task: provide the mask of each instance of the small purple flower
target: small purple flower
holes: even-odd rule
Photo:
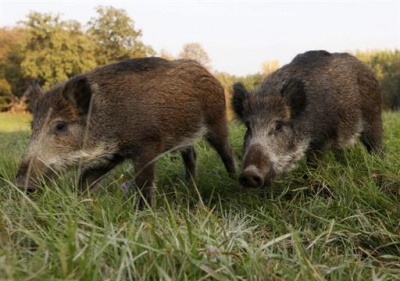
[[[130,181],[126,181],[124,182],[120,185],[120,186],[123,192],[128,192],[130,188],[131,184],[131,183]]]

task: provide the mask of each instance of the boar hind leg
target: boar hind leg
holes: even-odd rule
[[[235,166],[232,149],[229,144],[228,139],[228,129],[225,122],[221,122],[220,124],[216,123],[209,127],[209,131],[206,138],[209,143],[217,152],[220,156],[224,164],[225,168],[230,175],[230,176],[234,176],[235,172]]]
[[[362,142],[367,149],[369,153],[375,153],[379,155],[379,156],[383,156],[382,139],[382,135],[383,131],[382,127],[382,123],[380,115],[372,122],[367,124],[366,124],[360,138]]]
[[[181,151],[181,153],[185,168],[185,175],[187,180],[195,179],[197,177],[196,166],[196,161],[197,157],[196,152],[193,146],[191,146]]]

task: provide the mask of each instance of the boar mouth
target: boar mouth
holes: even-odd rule
[[[27,193],[33,193],[37,190],[39,186],[37,182],[30,178],[27,178],[21,175],[18,175],[16,179],[16,186],[21,190]]]
[[[46,167],[44,172],[40,172],[40,173],[35,172],[27,165],[23,164],[18,171],[16,177],[16,186],[21,190],[27,193],[33,193],[37,191],[40,187],[41,183],[46,179],[47,180],[52,178],[56,175],[55,171],[51,168],[50,167]]]

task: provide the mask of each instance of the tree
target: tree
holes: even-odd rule
[[[217,79],[222,85],[226,90],[231,91],[233,84],[239,80],[239,78],[226,72],[215,71],[214,75]]]
[[[12,95],[11,88],[10,84],[4,79],[2,78],[0,78],[0,111],[3,111],[7,109],[12,99]]]
[[[231,120],[235,118],[235,115],[231,105],[232,101],[232,94],[233,84],[238,81],[239,78],[226,72],[215,72],[214,75],[221,84],[223,86],[225,95],[226,107],[227,116],[228,120]]]
[[[34,12],[28,15],[28,19],[24,23],[26,30],[26,39],[23,46],[23,50],[25,57],[21,65],[26,76],[37,79],[40,84],[44,84],[44,88],[48,88],[52,84],[66,79],[72,76],[94,68],[96,65],[94,54],[94,43],[83,33],[81,25],[75,21],[62,21],[58,15],[44,14]]]
[[[168,60],[174,60],[174,56],[170,53],[164,49],[161,49],[160,53],[159,54],[160,57],[165,59]]]
[[[179,58],[184,59],[190,59],[195,60],[197,61],[208,69],[209,69],[210,71],[211,67],[210,63],[211,61],[207,53],[199,43],[188,43],[184,45],[182,50],[179,55]]]
[[[0,81],[1,86],[0,95],[4,98],[7,94],[8,98],[6,100],[10,99],[12,95],[19,97],[25,91],[26,85],[26,80],[23,75],[21,68],[21,63],[23,60],[22,45],[25,34],[24,30],[17,28],[0,28]]]
[[[98,65],[102,65],[128,58],[144,57],[155,54],[153,50],[150,46],[145,45],[140,39],[142,32],[140,29],[135,29],[133,20],[129,18],[125,10],[108,7],[98,6],[96,10],[98,14],[98,18],[92,18],[88,23],[88,34],[92,39],[96,46],[96,60]]]
[[[363,52],[359,51],[356,51],[355,54],[359,59],[369,66],[376,76],[380,83],[382,92],[382,97],[383,107],[387,109],[396,110],[400,110],[400,50],[387,50],[383,51],[379,50],[374,50],[372,51]]]
[[[262,64],[262,76],[264,77],[275,71],[279,68],[279,61],[277,60],[273,60],[271,61],[267,61]]]

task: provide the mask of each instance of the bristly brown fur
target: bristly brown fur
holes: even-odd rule
[[[188,178],[195,177],[195,154],[192,144],[198,138],[204,136],[219,154],[228,172],[235,173],[233,154],[228,142],[228,130],[227,126],[224,90],[220,83],[203,67],[197,62],[189,60],[168,61],[160,58],[142,58],[127,60],[104,66],[74,77],[52,88],[39,100],[34,115],[32,135],[27,155],[22,162],[16,180],[23,185],[30,182],[25,179],[32,177],[27,173],[29,164],[38,167],[33,177],[46,176],[46,165],[53,169],[79,165],[84,169],[79,182],[82,189],[95,183],[106,173],[124,160],[129,159],[134,162],[137,173],[135,181],[138,187],[142,189],[151,202],[151,194],[154,187],[154,162],[160,154],[181,148]],[[92,159],[94,155],[99,155],[99,161]],[[43,165],[38,164],[39,158]]]
[[[373,152],[382,155],[381,95],[378,81],[370,70],[361,62],[353,56],[343,53],[337,53],[331,54],[325,51],[310,51],[295,57],[292,62],[269,75],[261,84],[254,93],[247,93],[245,89],[236,87],[233,99],[236,103],[234,108],[248,128],[245,138],[245,148],[244,171],[241,177],[242,183],[263,183],[270,180],[266,173],[254,172],[256,166],[261,171],[267,171],[274,170],[273,175],[279,175],[291,169],[296,161],[305,154],[311,159],[326,148],[331,147],[339,150],[354,143],[358,136],[369,152]],[[245,155],[252,155],[249,151],[255,146],[259,150],[260,145],[264,146],[263,155],[268,159],[261,161],[248,161]],[[247,166],[252,166],[251,173],[245,170]],[[268,167],[263,167],[264,163],[270,163]],[[262,179],[251,178],[260,176]]]

